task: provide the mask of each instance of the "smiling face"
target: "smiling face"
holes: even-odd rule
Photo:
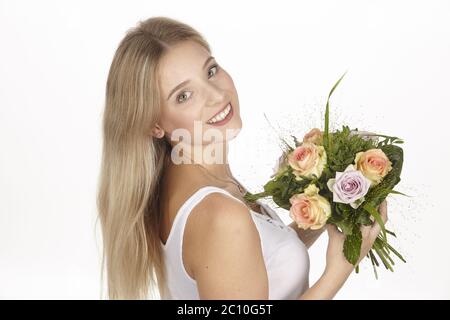
[[[177,129],[185,129],[191,136],[191,144],[208,144],[212,141],[218,142],[232,139],[242,127],[242,122],[240,117],[238,95],[232,79],[228,73],[223,69],[204,47],[193,41],[184,41],[171,48],[162,58],[159,70],[162,106],[161,117],[153,132],[156,137],[163,131],[173,146],[175,142],[171,141],[173,131]],[[204,138],[206,141],[195,141],[194,134],[206,137],[213,135],[213,139]]]

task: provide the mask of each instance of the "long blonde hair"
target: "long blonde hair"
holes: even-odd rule
[[[173,46],[181,41],[193,40],[211,52],[209,45],[201,34],[188,25],[174,19],[159,16],[138,22],[137,26],[129,29],[117,48],[108,74],[103,119],[103,146],[97,198],[98,217],[101,224],[103,247],[101,270],[101,283],[107,270],[107,299],[147,299],[157,285],[161,295],[166,288],[166,278],[163,255],[160,245],[159,231],[161,218],[160,203],[160,182],[165,164],[170,156],[171,148],[170,142],[165,138],[154,138],[150,133],[152,128],[159,119],[162,106],[160,91],[158,70],[161,58]]]

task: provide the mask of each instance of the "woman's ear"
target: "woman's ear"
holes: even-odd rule
[[[164,130],[162,128],[161,129],[157,123],[152,129],[151,132],[152,135],[157,138],[161,138],[164,137]]]

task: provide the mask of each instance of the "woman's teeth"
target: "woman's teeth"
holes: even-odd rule
[[[212,124],[222,120],[228,115],[231,109],[231,105],[229,103],[226,108],[221,112],[217,115],[211,119],[207,121],[207,123]]]

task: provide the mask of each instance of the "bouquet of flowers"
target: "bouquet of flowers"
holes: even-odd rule
[[[403,160],[403,149],[397,145],[404,142],[398,138],[364,131],[352,130],[343,124],[341,131],[329,132],[329,100],[333,92],[344,76],[345,72],[332,88],[328,96],[326,105],[324,131],[317,128],[310,130],[300,141],[292,135],[294,145],[289,144],[285,139],[281,138],[284,147],[270,180],[264,186],[264,192],[253,194],[247,191],[245,198],[252,202],[263,197],[270,197],[279,207],[289,210],[290,217],[295,221],[299,228],[313,230],[322,228],[326,223],[336,225],[345,235],[343,250],[346,259],[358,269],[362,237],[360,229],[361,225],[372,225],[376,220],[380,225],[381,231],[367,256],[371,261],[376,276],[378,278],[376,268],[380,266],[377,256],[386,268],[393,271],[394,262],[391,256],[391,252],[404,262],[404,258],[388,242],[388,234],[395,237],[394,233],[386,228],[376,208],[390,194],[406,195],[393,189],[400,182]]]

